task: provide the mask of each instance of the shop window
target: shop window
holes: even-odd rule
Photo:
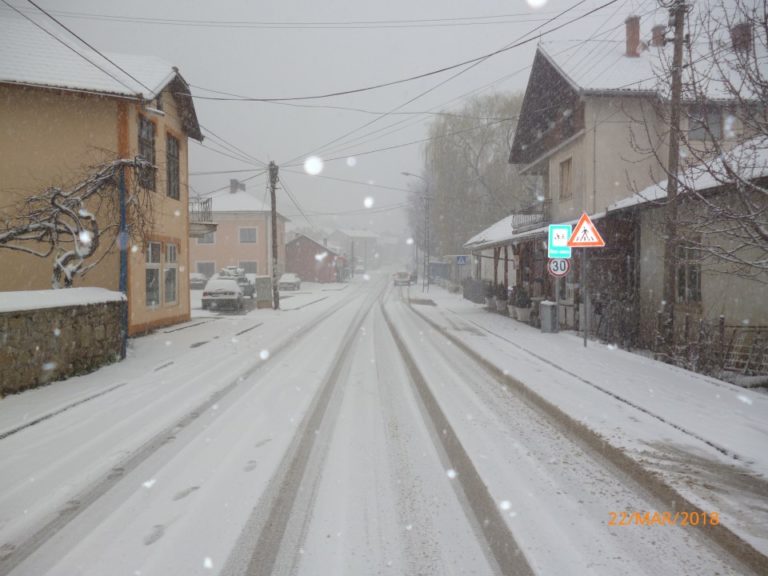
[[[202,236],[197,238],[197,244],[215,244],[215,232],[207,232]]]
[[[701,141],[713,138],[718,141],[722,136],[722,110],[717,107],[710,107],[696,106],[690,109],[689,118],[689,127],[688,136],[690,140],[696,140]]]
[[[215,262],[197,262],[196,265],[197,272],[204,274],[208,279],[214,275],[216,269]]]

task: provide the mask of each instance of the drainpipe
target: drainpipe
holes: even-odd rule
[[[122,305],[121,310],[120,328],[121,332],[121,359],[125,359],[127,349],[128,327],[128,306],[127,283],[127,247],[128,241],[126,215],[126,197],[125,168],[123,165],[120,170],[119,189],[119,202],[120,216],[119,237],[120,259],[119,282],[119,291],[124,295],[125,299]]]

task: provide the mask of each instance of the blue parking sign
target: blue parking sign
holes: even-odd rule
[[[567,244],[571,234],[571,225],[560,224],[549,225],[548,246],[548,258],[553,259],[566,259],[571,258],[571,249]]]

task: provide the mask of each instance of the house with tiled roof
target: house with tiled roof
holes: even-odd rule
[[[664,205],[658,187],[666,187],[669,125],[669,69],[672,46],[666,39],[668,14],[662,13],[645,20],[633,15],[625,20],[621,39],[541,43],[536,52],[509,160],[518,167],[531,194],[530,207],[505,218],[468,241],[466,246],[476,257],[478,276],[509,284],[530,293],[534,307],[543,300],[558,300],[560,326],[583,329],[587,309],[592,332],[617,342],[653,347],[662,302]],[[746,142],[753,142],[752,151],[766,145],[755,140],[745,113],[766,108],[758,94],[752,94],[733,68],[713,66],[711,45],[692,43],[685,57],[694,63],[683,70],[681,180],[695,167],[694,150],[722,149],[724,154]],[[707,266],[693,258],[683,233],[683,248],[676,267],[677,329],[683,342],[692,335],[694,323],[710,326],[720,323],[738,330],[745,323],[768,325],[763,279],[732,274],[732,269],[713,258]],[[580,283],[584,250],[573,250],[570,274],[557,280],[547,272],[548,224],[574,224],[583,212],[589,214],[607,245],[589,252],[588,293]],[[718,58],[753,58],[758,68],[766,69],[765,39],[739,22],[715,41]],[[690,184],[689,190],[725,194],[730,184],[741,182],[740,177],[724,170],[724,177],[709,187],[703,182]],[[727,244],[714,233],[698,244]],[[656,194],[656,201],[637,202],[638,195]],[[759,168],[747,181],[758,182],[766,168]],[[734,103],[734,90],[744,98]]]
[[[205,274],[208,278],[223,268],[229,266],[238,266],[249,274],[272,275],[272,253],[271,208],[250,191],[234,186],[228,190],[218,192],[210,196],[211,202],[212,219],[217,225],[217,230],[190,241],[190,262],[192,270]],[[277,212],[278,276],[285,271],[285,226],[289,219]]]
[[[177,68],[157,57],[98,53],[47,18],[24,17],[4,6],[0,10],[0,220],[13,219],[27,198],[51,187],[65,188],[84,179],[96,165],[115,160],[141,157],[153,165],[151,170],[126,186],[130,206],[134,184],[149,193],[150,202],[142,209],[151,224],[142,242],[116,241],[119,215],[109,214],[103,206],[88,207],[101,219],[102,238],[93,260],[98,264],[74,280],[74,286],[96,286],[126,293],[128,305],[128,332],[133,335],[190,318],[188,279],[188,139],[203,140],[187,82]],[[24,273],[0,275],[0,291],[50,289],[53,254],[46,260],[17,251],[0,250],[0,266],[4,271],[18,270]]]

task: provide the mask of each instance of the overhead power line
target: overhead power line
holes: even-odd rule
[[[472,64],[481,62],[497,55],[537,40],[541,37],[547,35],[617,2],[620,0],[609,0],[609,1],[570,20],[543,32],[538,36],[518,41],[486,54],[457,63],[427,72],[396,80],[353,89],[314,95],[264,98],[260,97],[221,97],[193,96],[194,99],[229,101],[276,102],[284,102],[302,100],[311,100],[322,99],[365,92],[405,83],[425,78]],[[551,18],[545,22],[551,22],[556,18]]]
[[[322,30],[394,28],[419,28],[494,25],[517,23],[539,22],[545,20],[544,16],[553,12],[538,12],[535,16],[528,12],[508,13],[492,15],[445,18],[374,20],[314,21],[225,20],[183,19],[116,15],[58,10],[50,12],[65,18],[101,21],[190,27],[244,29],[254,28],[259,29],[307,29]]]

